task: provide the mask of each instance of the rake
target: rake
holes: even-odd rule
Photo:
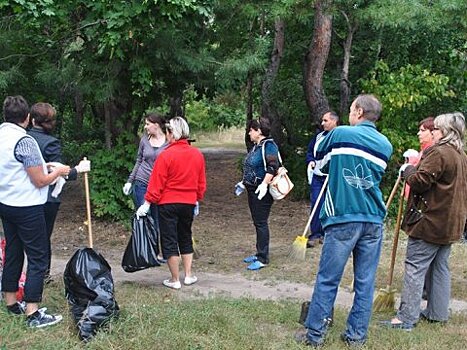
[[[403,208],[405,185],[405,181],[400,194],[399,203],[396,224],[393,241],[392,248],[390,265],[387,284],[386,288],[381,288],[376,296],[374,300],[373,307],[374,312],[385,312],[394,310],[395,302],[395,295],[396,289],[392,288],[393,275],[394,271],[395,261],[397,250],[399,236],[401,225],[401,221]],[[388,208],[394,196],[395,191],[401,180],[401,177],[399,176],[394,187],[387,204],[386,203],[386,208]]]
[[[328,181],[329,177],[327,176],[320,191],[307,222],[304,229],[302,235],[297,236],[293,243],[288,256],[294,260],[303,261],[305,260],[306,252],[307,239],[306,235],[308,231],[311,222],[316,212],[319,205],[320,201],[327,186]]]

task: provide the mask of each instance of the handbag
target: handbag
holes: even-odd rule
[[[277,171],[277,174],[273,178],[269,186],[269,192],[274,200],[278,200],[282,199],[293,189],[294,185],[290,179],[287,174],[287,169],[283,165],[281,157],[278,151],[278,159],[281,165]],[[265,171],[266,171],[265,148],[265,143],[262,148],[262,154]]]

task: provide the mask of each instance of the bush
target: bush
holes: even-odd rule
[[[92,171],[91,194],[94,214],[98,217],[104,217],[121,221],[128,220],[135,208],[130,197],[124,195],[122,189],[134,165],[137,152],[137,146],[134,141],[134,136],[127,132],[120,134],[116,141],[116,145],[111,150],[103,149],[97,150],[94,156],[90,157],[92,161]]]

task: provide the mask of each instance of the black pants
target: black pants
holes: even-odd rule
[[[192,234],[193,211],[195,206],[191,204],[186,204],[177,203],[173,204],[165,204],[159,205],[159,225],[163,257],[167,259],[172,256],[177,256],[180,254],[188,254],[193,253]]]
[[[27,265],[26,280],[24,288],[24,301],[34,303],[42,302],[42,298],[44,277],[47,267],[47,244],[46,229],[43,205],[39,205],[26,207],[18,207],[8,206],[0,203],[0,216],[2,220],[6,240],[5,257],[5,263],[2,276],[2,292],[16,292],[18,289],[18,283],[22,272],[24,261],[24,256],[25,252],[27,256]]]
[[[51,237],[53,232],[55,220],[60,206],[60,202],[46,202],[44,206],[44,210],[46,226],[47,240],[48,250],[47,248],[48,258],[48,263],[47,274],[50,274],[52,249],[51,251]]]
[[[273,202],[273,199],[269,192],[260,200],[256,197],[259,195],[254,193],[257,187],[246,186],[248,197],[249,208],[256,231],[256,247],[257,251],[256,256],[259,261],[265,264],[269,264],[269,246],[270,234],[268,224],[268,220]]]

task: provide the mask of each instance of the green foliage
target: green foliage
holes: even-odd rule
[[[442,74],[434,73],[420,65],[408,65],[397,70],[390,70],[388,64],[380,60],[369,75],[370,77],[361,81],[361,85],[364,91],[370,92],[378,96],[383,104],[383,111],[384,117],[380,124],[386,127],[390,127],[405,130],[413,131],[417,124],[409,121],[416,122],[424,118],[428,114],[432,114],[436,105],[443,99],[447,98],[451,98],[455,96],[454,92],[450,89],[448,77]]]
[[[294,185],[294,187],[291,193],[292,198],[296,200],[306,199],[309,198],[309,186],[307,181],[306,166],[305,159],[306,153],[297,153],[293,154],[287,151],[288,156],[284,160],[284,164],[288,172],[290,178]]]
[[[134,141],[134,136],[127,132],[120,135],[115,146],[112,150],[102,149],[95,151],[95,156],[89,157],[92,162],[91,183],[91,196],[94,214],[98,217],[103,217],[122,221],[127,220],[131,215],[134,208],[131,199],[122,193],[122,187],[126,181],[134,165],[137,152],[137,146]]]
[[[242,125],[245,121],[245,115],[242,106],[238,101],[234,100],[227,94],[217,96],[216,98],[210,99],[204,96],[199,96],[192,86],[184,92],[185,100],[185,112],[191,128],[195,130],[212,131],[221,128],[228,128]]]

